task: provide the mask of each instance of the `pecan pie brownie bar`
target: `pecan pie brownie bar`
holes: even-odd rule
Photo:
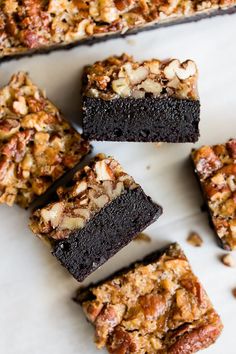
[[[96,344],[98,348],[107,347],[109,353],[118,354],[132,353],[139,354],[189,354],[205,348],[215,342],[223,327],[219,316],[213,308],[209,299],[198,279],[193,273],[186,257],[178,244],[172,244],[165,249],[158,251],[147,257],[142,261],[136,263],[105,280],[97,284],[79,290],[75,299],[82,307],[88,320],[94,325],[96,333]]]
[[[200,105],[197,88],[198,71],[195,63],[191,60],[187,60],[182,63],[176,59],[162,61],[155,59],[139,62],[134,61],[133,57],[124,54],[120,57],[114,56],[84,68],[82,93],[83,97],[83,125],[84,135],[91,140],[129,141],[158,142],[196,142],[199,136]]]
[[[8,85],[0,89],[0,203],[5,203],[9,205],[16,203],[23,207],[28,207],[31,202],[38,196],[42,195],[52,184],[56,180],[60,177],[68,170],[74,167],[90,150],[90,144],[80,136],[61,115],[59,111],[47,98],[44,92],[34,85],[26,73],[20,72],[12,77]]]
[[[227,250],[232,250],[236,249],[236,139],[231,139],[227,143],[211,146],[204,146],[192,152],[192,157],[197,177],[200,183],[203,194],[209,211],[211,224],[213,225],[215,231],[220,245]]]
[[[110,157],[100,154],[80,171],[76,173],[70,186],[57,189],[58,200],[34,212],[31,219],[30,226],[33,232],[41,238],[48,241],[52,248],[52,252],[77,280],[81,281],[105,262],[129,242],[146,227],[157,219],[162,212],[162,208],[153,202],[151,198],[147,197],[140,186],[125,172],[117,161]]]
[[[85,43],[91,43],[116,36],[135,33],[141,30],[187,22],[194,21],[207,17],[236,12],[236,0],[211,0],[207,1],[197,0],[172,0],[168,1],[164,0],[96,0],[92,1],[78,0],[1,0],[0,5],[0,59],[6,59],[25,54],[32,54],[35,52],[45,52],[59,48],[66,48]]]

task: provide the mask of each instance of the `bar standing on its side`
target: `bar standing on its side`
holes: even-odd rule
[[[162,213],[162,208],[151,200],[133,178],[127,174],[116,160],[99,153],[89,164],[75,174],[70,186],[57,188],[58,200],[34,212],[31,218],[30,227],[33,232],[42,239],[48,241],[52,248],[52,253],[73,276],[79,281],[83,280],[133,239],[139,233],[158,218]]]
[[[236,139],[232,139],[224,144],[220,144],[212,146],[205,145],[198,149],[193,150],[191,155],[194,165],[196,175],[201,187],[206,204],[208,208],[210,221],[215,231],[220,246],[227,250],[236,250]]]
[[[33,1],[27,0],[6,0],[0,2],[0,61],[23,55],[31,55],[35,53],[43,53],[58,49],[68,48],[83,44],[89,44],[106,39],[135,33],[139,31],[193,21],[218,15],[230,14],[236,12],[236,0],[211,0],[207,1],[197,0],[162,0],[158,1],[154,0],[96,0],[92,1],[78,0],[37,0]]]
[[[34,84],[26,73],[20,72],[12,77],[8,85],[0,89],[0,204],[5,203],[11,206],[16,203],[23,207],[27,207],[39,196],[46,192],[51,185],[68,171],[77,165],[81,160],[85,156],[90,152],[91,148],[90,144],[64,119],[57,107],[52,104],[47,98],[45,93]]]
[[[193,273],[186,257],[178,244],[172,244],[168,247],[155,252],[147,257],[142,261],[134,263],[129,267],[116,273],[105,280],[87,287],[79,289],[75,299],[82,307],[88,320],[94,325],[96,333],[96,344],[99,349],[106,346],[109,353],[116,354],[120,353],[141,354],[149,353],[172,354],[187,354],[194,353],[213,344],[221,333],[223,327],[219,316],[214,309],[207,295],[199,281]]]
[[[161,61],[157,59],[148,60],[143,62],[137,62],[130,56],[124,54],[118,57],[114,55],[105,60],[97,62],[90,66],[85,67],[83,77],[82,93],[83,117],[83,131],[86,138],[93,140],[152,142],[196,142],[199,137],[200,103],[197,88],[198,71],[195,63],[191,59],[181,63],[178,59]]]

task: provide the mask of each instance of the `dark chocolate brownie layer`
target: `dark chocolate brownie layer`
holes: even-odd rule
[[[163,209],[153,202],[150,198],[146,196],[141,187],[127,191],[106,206],[87,223],[81,230],[71,233],[68,239],[56,242],[53,249],[53,254],[70,272],[78,281],[82,281],[111,257],[132,240],[134,236],[144,229],[161,215]]]
[[[84,112],[83,119],[83,128],[85,137],[94,140],[127,141],[179,142],[197,142],[199,135],[199,129],[200,101],[191,100],[177,99],[172,97],[168,98],[160,98],[146,97],[141,99],[125,98],[120,98],[109,101],[83,96],[83,108]]]
[[[58,44],[37,48],[30,48],[25,52],[20,52],[16,54],[11,54],[0,57],[0,62],[9,61],[7,60],[16,59],[26,56],[31,56],[37,54],[46,54],[52,51],[61,50],[68,50],[77,46],[86,45],[92,45],[106,40],[123,37],[123,38],[129,35],[133,35],[143,31],[146,31],[160,28],[165,27],[192,22],[196,22],[203,19],[210,18],[221,15],[230,15],[236,13],[236,5],[228,8],[222,9],[218,9],[197,14],[192,16],[176,18],[169,19],[162,22],[158,22],[153,24],[151,22],[150,24],[129,29],[124,33],[118,32],[96,36],[91,36],[87,38],[82,39],[66,44]]]

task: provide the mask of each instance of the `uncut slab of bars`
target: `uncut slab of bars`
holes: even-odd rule
[[[177,59],[162,61],[155,59],[137,63],[130,55],[124,54],[118,57],[114,56],[84,68],[82,92],[83,99],[83,130],[86,137],[91,140],[126,141],[159,142],[194,142],[198,140],[199,134],[200,106],[197,88],[198,71],[195,63],[191,59],[181,62]]]
[[[232,139],[224,144],[220,144],[212,146],[205,145],[198,149],[192,151],[192,157],[196,174],[201,186],[205,201],[209,211],[210,221],[214,229],[220,245],[227,250],[236,250],[236,166],[236,139]]]
[[[35,1],[29,0],[5,0],[0,2],[0,59],[8,59],[12,57],[27,54],[32,54],[36,52],[45,52],[59,48],[66,48],[85,43],[91,43],[116,36],[135,33],[141,30],[187,22],[217,15],[234,13],[236,9],[236,0],[217,0],[211,1],[193,0],[172,0],[168,1],[164,0],[157,1],[137,0],[97,0],[93,1],[77,0],[39,0]]]
[[[59,111],[47,98],[44,92],[34,85],[26,73],[20,72],[12,77],[8,85],[0,89],[0,203],[5,203],[11,206],[16,203],[23,207],[28,207],[31,202],[37,197],[41,195],[59,178],[67,171],[73,168],[90,150],[90,145],[70,125],[62,116]]]
[[[90,274],[128,243],[139,233],[161,215],[163,209],[153,202],[150,197],[146,196],[141,187],[125,172],[117,161],[110,157],[100,154],[80,171],[76,173],[70,186],[58,188],[58,200],[34,212],[31,219],[30,227],[34,233],[44,240],[48,241],[51,246],[53,255],[62,263],[77,280],[82,281]]]
[[[96,333],[95,341],[98,348],[106,346],[109,353],[162,354],[190,354],[205,348],[215,342],[222,330],[222,324],[220,319],[198,279],[193,273],[186,257],[178,244],[173,244],[165,249],[153,253],[142,261],[138,262],[97,284],[79,290],[75,299],[82,307],[88,320],[94,325]]]

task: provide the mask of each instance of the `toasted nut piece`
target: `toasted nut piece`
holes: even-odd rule
[[[113,91],[122,97],[125,97],[130,96],[131,92],[126,78],[119,78],[121,79],[114,80],[112,83],[112,87]]]
[[[151,240],[150,236],[148,236],[148,235],[144,233],[141,233],[137,235],[134,239],[134,241],[139,241],[137,242],[141,241],[148,242],[148,243],[152,241]]]
[[[221,258],[222,263],[227,266],[230,267],[235,267],[235,262],[233,258],[230,254],[225,254],[227,255],[223,255]]]
[[[59,224],[61,220],[62,215],[64,210],[64,203],[62,202],[58,202],[50,206],[50,208],[45,208],[41,210],[41,215],[45,222],[50,222],[53,228],[56,228]]]
[[[202,246],[203,242],[203,241],[199,234],[195,232],[191,232],[187,239],[187,241],[188,243],[195,247],[199,247]]]
[[[162,88],[161,84],[150,79],[145,79],[139,86],[138,84],[138,89],[144,89],[145,92],[152,93],[155,95],[159,95],[161,93],[162,89]]]
[[[180,67],[176,68],[176,74],[180,80],[185,80],[192,76],[196,74],[197,72],[196,64],[193,61],[189,60],[188,60],[183,63],[182,63]]]
[[[137,69],[133,70],[132,65],[129,63],[128,63],[124,65],[124,68],[132,85],[134,85],[138,84],[147,78],[148,74],[148,69],[143,66],[138,67]]]
[[[154,60],[150,62],[145,62],[145,66],[149,68],[148,69],[151,71],[149,72],[156,75],[160,74],[160,61],[158,60]]]
[[[163,71],[166,78],[171,80],[175,78],[176,74],[176,69],[179,68],[180,64],[180,61],[176,59],[175,59],[171,61],[165,66],[164,71]]]
[[[65,216],[62,221],[60,225],[60,229],[63,230],[67,230],[65,229],[72,230],[79,228],[82,228],[84,226],[85,222],[85,220],[84,219],[79,217]]]
[[[99,0],[98,3],[101,20],[108,23],[111,23],[119,18],[119,14],[113,0]]]
[[[102,161],[97,161],[95,166],[95,170],[97,175],[97,179],[101,181],[110,180],[114,179],[114,176],[112,171],[108,165],[107,164],[105,160],[100,160]]]
[[[87,189],[87,183],[84,181],[80,181],[82,182],[77,182],[74,187],[71,194],[72,194],[73,197],[77,196],[81,193]]]
[[[14,101],[13,104],[13,108],[15,112],[20,114],[22,115],[26,115],[28,112],[28,110],[25,99],[23,96],[20,96],[18,101]]]
[[[0,139],[3,140],[9,138],[18,131],[20,127],[20,123],[17,120],[13,119],[2,119],[4,120],[0,121]]]

